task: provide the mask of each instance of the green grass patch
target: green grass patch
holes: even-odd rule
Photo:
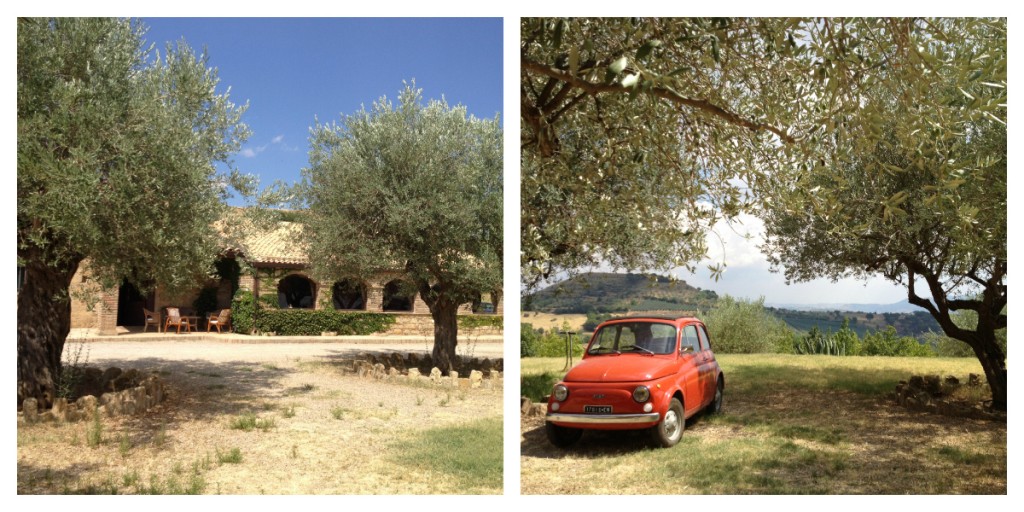
[[[403,466],[421,471],[431,471],[444,473],[461,480],[456,487],[467,494],[480,493],[500,493],[502,489],[503,459],[503,432],[502,419],[498,417],[483,419],[457,426],[446,426],[422,431],[410,438],[398,441],[391,451],[396,454],[395,461]]]
[[[231,420],[229,425],[231,429],[241,430],[245,431],[260,430],[265,432],[276,426],[276,422],[271,418],[260,418],[252,413],[246,413]]]
[[[776,438],[742,438],[713,442],[702,442],[697,436],[684,436],[680,445],[670,450],[657,449],[639,452],[630,456],[649,458],[653,479],[659,481],[686,482],[690,489],[683,491],[710,494],[820,494],[829,493],[830,482],[840,477],[847,468],[847,455],[841,452],[808,448],[788,440]],[[623,464],[631,464],[627,459]]]
[[[554,385],[561,379],[562,375],[557,372],[546,371],[538,374],[529,374],[523,373],[521,377],[521,395],[527,397],[536,402],[540,401],[546,396],[550,394]]]
[[[242,463],[243,457],[239,447],[234,447],[225,452],[221,452],[218,448],[216,451],[216,456],[219,463],[224,464],[237,464]]]
[[[940,447],[937,451],[938,455],[947,460],[955,463],[959,465],[973,465],[990,463],[993,459],[992,455],[970,451],[947,445]]]

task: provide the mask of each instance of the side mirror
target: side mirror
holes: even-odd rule
[[[681,345],[680,353],[683,354],[693,353],[694,352],[694,348],[692,346],[688,345],[683,345],[682,347]]]

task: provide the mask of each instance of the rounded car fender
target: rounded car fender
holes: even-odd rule
[[[650,384],[650,388],[654,410],[660,413],[664,413],[668,408],[672,397],[677,390],[677,388],[673,386],[667,381],[661,381]]]

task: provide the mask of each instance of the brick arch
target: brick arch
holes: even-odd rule
[[[283,277],[278,282],[277,288],[278,296],[278,306],[283,309],[290,308],[313,309],[316,307],[317,288],[317,283],[307,276],[299,273],[294,273]]]
[[[347,278],[335,282],[332,286],[332,304],[335,310],[367,310],[367,303],[368,287],[366,283],[360,280],[353,278]]]
[[[411,312],[413,311],[416,294],[411,292],[406,295],[408,284],[403,283],[403,279],[394,279],[383,285],[383,298],[381,307],[383,311],[400,311]]]

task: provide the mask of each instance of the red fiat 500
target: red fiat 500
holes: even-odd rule
[[[664,447],[674,446],[680,439],[687,419],[706,407],[715,414],[721,409],[725,379],[712,352],[706,328],[697,318],[626,317],[606,321],[598,326],[580,363],[567,374],[562,382],[555,385],[548,404],[546,431],[549,440],[556,446],[566,447],[578,441],[584,429],[619,430],[649,428],[655,442]]]

